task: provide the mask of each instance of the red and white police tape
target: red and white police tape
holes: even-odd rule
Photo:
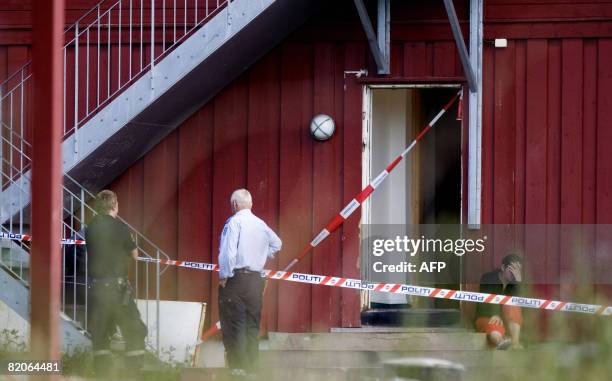
[[[22,234],[8,233],[0,232],[0,239],[2,239],[23,242],[31,242],[32,239],[30,235],[26,234]],[[71,239],[67,239],[63,238],[60,243],[63,245],[84,245],[86,244],[85,240]]]
[[[311,242],[304,247],[299,253],[282,271],[288,271],[298,263],[313,249],[323,241],[333,232],[339,228],[349,217],[352,213],[356,211],[361,205],[376,189],[388,176],[393,170],[407,155],[423,137],[453,104],[462,93],[461,89],[439,112],[423,129],[405,150],[399,155],[367,186],[362,190],[335,216],[331,219],[328,223]],[[203,341],[212,336],[221,329],[220,322],[216,322],[202,337]]]
[[[545,310],[575,312],[607,316],[612,316],[612,306],[584,304],[542,299],[484,293],[417,286],[408,284],[367,282],[356,279],[283,271],[264,270],[265,276],[270,279],[334,287],[409,295],[434,298],[480,303],[496,304]],[[159,260],[161,264],[206,271],[219,271],[218,264],[185,261],[167,260]],[[140,261],[157,263],[158,259],[144,258],[139,258]]]
[[[325,227],[319,233],[284,269],[286,272],[301,260],[315,247],[327,238],[330,234],[336,230],[347,220],[350,215],[358,209],[361,205],[377,188],[389,175],[393,170],[407,155],[461,95],[463,95],[461,89],[439,112],[425,127],[404,151],[400,154],[380,173],[374,179],[371,183],[362,190],[335,216],[331,219]],[[0,239],[6,239],[15,241],[30,242],[32,237],[26,234],[0,233]],[[85,241],[76,239],[62,239],[60,244],[67,245],[85,245]]]
[[[283,270],[288,271],[308,254],[312,249],[318,245],[343,224],[353,212],[357,210],[389,175],[393,170],[407,155],[452,105],[462,93],[461,89],[439,112],[424,128],[404,151],[399,155],[380,173],[374,179],[371,183],[362,190],[335,216],[331,219],[325,227],[315,237]]]

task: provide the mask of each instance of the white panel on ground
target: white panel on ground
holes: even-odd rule
[[[202,312],[202,303],[196,302],[164,301],[160,301],[159,309],[160,355],[160,360],[172,363],[178,363],[190,365],[195,353],[195,349],[199,341],[199,324]],[[137,300],[137,305],[143,320],[148,319],[151,328],[147,339],[151,346],[155,347],[156,334],[155,330],[157,312],[155,303],[144,300]]]
[[[404,150],[411,140],[412,122],[412,89],[377,89],[372,91],[372,124],[370,141],[371,145],[371,173],[375,175],[379,173],[400,153]],[[370,224],[375,225],[394,225],[394,231],[402,230],[411,220],[410,202],[411,198],[411,178],[409,170],[412,166],[411,158],[407,156],[373,194],[371,199],[370,210],[371,215]],[[369,295],[371,302],[390,304],[403,304],[408,302],[407,296],[387,293],[373,292]],[[408,283],[409,278],[401,273],[400,278],[396,276],[390,278],[386,281]],[[398,263],[397,255],[392,263]],[[384,256],[379,258],[384,261]]]

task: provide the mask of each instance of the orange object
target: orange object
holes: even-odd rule
[[[487,335],[493,332],[499,332],[503,337],[505,334],[505,328],[503,323],[498,325],[489,323],[490,317],[482,316],[476,320],[475,324],[477,332],[482,332],[487,334]]]
[[[514,306],[502,306],[503,319],[504,323],[499,324],[490,324],[489,321],[491,317],[487,316],[482,316],[477,319],[475,323],[475,327],[477,332],[482,332],[488,335],[493,332],[499,332],[503,337],[506,331],[504,324],[508,322],[513,322],[522,325],[523,321],[522,314],[520,307]]]

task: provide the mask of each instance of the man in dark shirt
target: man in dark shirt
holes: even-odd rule
[[[476,330],[487,334],[488,341],[493,346],[499,349],[507,349],[511,347],[515,349],[521,348],[520,340],[520,331],[523,320],[520,307],[485,303],[478,303],[476,311]],[[510,254],[503,258],[501,268],[482,275],[480,283],[480,292],[485,293],[513,296],[518,295],[519,289],[519,285],[522,280],[522,258],[515,254]],[[505,337],[507,326],[510,338]]]
[[[90,290],[89,328],[91,332],[94,355],[94,367],[97,375],[106,375],[111,365],[110,339],[118,326],[126,343],[126,366],[135,369],[140,368],[145,351],[145,340],[147,329],[140,316],[127,279],[128,271],[128,261],[137,258],[138,252],[135,244],[127,227],[117,219],[118,203],[116,194],[109,190],[103,190],[96,197],[96,215],[87,228],[85,236],[88,255],[88,271]]]

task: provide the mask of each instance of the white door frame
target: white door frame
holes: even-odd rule
[[[372,175],[378,175],[371,173],[371,148],[372,104],[372,90],[379,89],[401,89],[444,88],[454,88],[458,89],[463,86],[460,84],[446,84],[443,83],[439,84],[367,84],[363,85],[362,107],[362,139],[363,143],[362,156],[362,189],[369,185],[372,180]],[[361,225],[368,225],[371,219],[370,202],[370,198],[363,203],[361,210]],[[461,180],[463,190],[463,177]],[[463,127],[462,129],[462,139],[463,137]]]
[[[371,139],[372,127],[372,90],[379,89],[398,89],[449,88],[459,89],[463,85],[458,83],[441,83],[439,84],[425,83],[423,84],[364,84],[362,92],[362,140],[363,144],[362,153],[362,189],[368,186],[373,179],[373,175],[378,175],[372,173],[371,163],[372,153]],[[369,235],[368,229],[371,219],[371,206],[370,197],[362,203],[361,212],[360,228],[362,240]],[[369,292],[361,291],[361,308],[369,307]],[[461,178],[461,196],[460,215],[463,216],[463,175]],[[461,141],[463,141],[463,123],[462,121],[461,136]],[[464,163],[461,163],[462,173]]]

